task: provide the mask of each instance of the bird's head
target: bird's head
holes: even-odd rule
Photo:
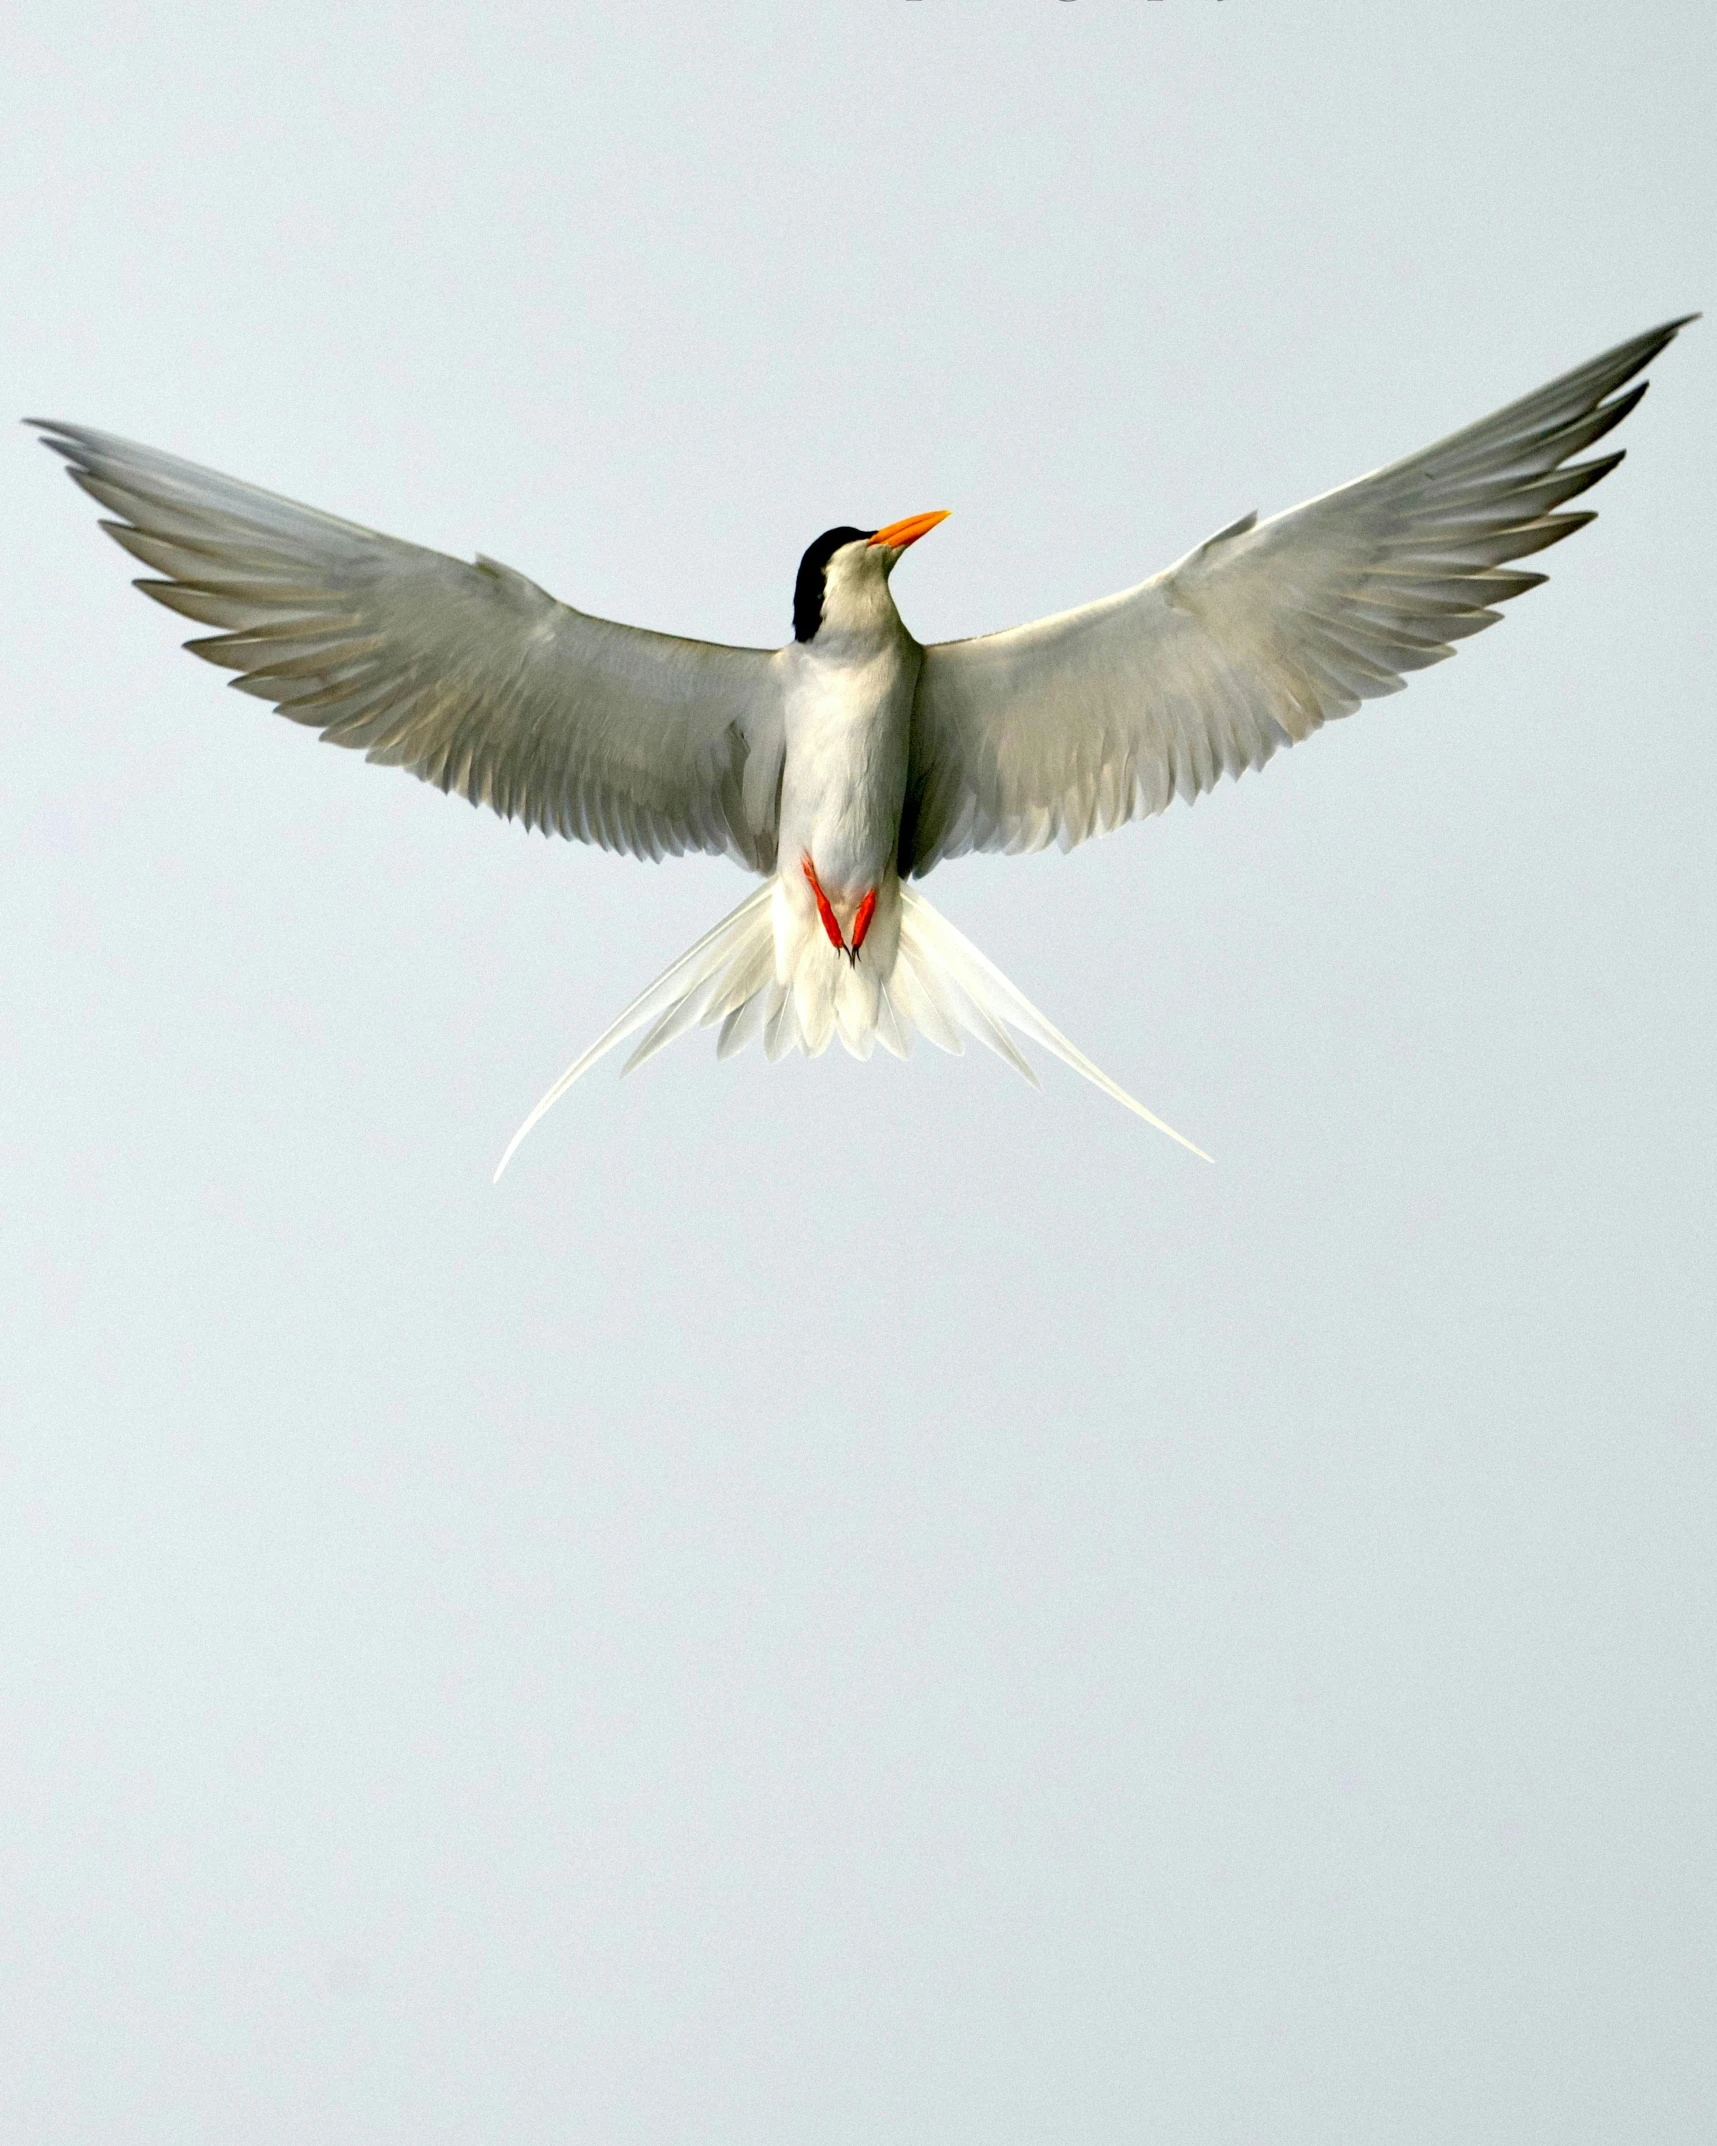
[[[837,634],[862,631],[892,614],[893,606],[887,590],[888,576],[906,549],[948,516],[945,510],[912,516],[872,532],[842,525],[824,532],[805,551],[800,565],[794,593],[794,632],[797,642],[810,643],[825,629]]]

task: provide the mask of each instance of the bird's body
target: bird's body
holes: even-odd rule
[[[784,694],[785,746],[778,839],[784,857],[811,856],[836,911],[855,910],[863,895],[894,869],[906,783],[912,709],[922,652],[894,615],[891,631],[875,633],[873,647],[846,645],[835,651],[795,646],[781,653],[787,676]]]
[[[1622,459],[1571,460],[1625,418],[1645,389],[1630,381],[1685,323],[1677,320],[1624,344],[1432,447],[1262,524],[1247,514],[1141,585],[1052,619],[970,641],[921,647],[899,618],[888,580],[904,551],[945,516],[825,532],[804,554],[794,594],[794,640],[777,651],[716,647],[589,618],[493,560],[466,566],[102,432],[43,425],[79,483],[119,517],[103,526],[157,575],[138,584],[167,606],[220,630],[188,645],[299,722],[529,824],[649,857],[696,849],[728,854],[764,883],[635,1002],[549,1092],[514,1142],[597,1057],[642,1030],[631,1065],[696,1023],[719,1023],[723,1055],[758,1035],[767,1052],[907,1050],[918,1033],[951,1050],[971,1034],[1033,1078],[1012,1036],[1035,1039],[1155,1125],[906,883],[964,851],[1069,846],[1262,763],[1497,621],[1497,606],[1545,578],[1505,563],[1549,547],[1593,517],[1560,511]]]
[[[901,910],[897,854],[909,759],[911,720],[923,651],[904,626],[890,592],[886,569],[899,554],[867,535],[850,541],[829,562],[819,626],[811,638],[782,649],[784,742],[775,897],[772,912],[777,981],[792,992],[801,1045],[814,1054],[837,1032],[850,1049],[865,1053],[876,1030],[881,998],[897,960]],[[849,956],[844,962],[824,915],[825,903]]]

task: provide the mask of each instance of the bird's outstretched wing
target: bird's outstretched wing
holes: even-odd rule
[[[1259,525],[1252,514],[1221,531],[1165,572],[1123,594],[1007,632],[927,648],[917,689],[900,869],[917,873],[966,850],[1026,851],[1057,841],[1065,848],[1262,764],[1275,752],[1454,652],[1452,644],[1497,621],[1496,605],[1546,578],[1504,564],[1555,544],[1594,517],[1557,511],[1617,465],[1619,452],[1564,466],[1621,421],[1644,394],[1645,382],[1618,393],[1694,315],[1635,338],[1438,444]]]
[[[591,617],[562,604],[518,573],[481,557],[473,565],[379,534],[104,432],[35,420],[78,484],[117,516],[101,526],[157,575],[136,584],[169,608],[221,631],[186,644],[209,661],[242,674],[231,682],[334,741],[544,830],[653,858],[694,849],[729,854],[758,870],[772,870],[784,729],[779,670],[770,653],[679,639]]]

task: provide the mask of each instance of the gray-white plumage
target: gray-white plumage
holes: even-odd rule
[[[369,530],[105,432],[43,424],[47,444],[66,457],[75,480],[115,516],[101,526],[154,573],[135,584],[160,603],[219,631],[185,644],[205,660],[240,674],[232,683],[337,742],[543,830],[652,858],[692,850],[729,852],[756,869],[770,869],[782,733],[781,683],[771,652],[723,647],[607,622],[561,604],[521,574],[482,555],[472,564]]]
[[[1125,593],[1014,630],[928,649],[915,708],[905,867],[917,873],[966,850],[1028,851],[1054,841],[1066,847],[1211,788],[1223,772],[1236,776],[1369,698],[1401,690],[1407,673],[1452,656],[1455,643],[1498,621],[1497,605],[1543,582],[1542,573],[1506,569],[1507,562],[1543,551],[1595,517],[1558,511],[1613,470],[1622,453],[1570,462],[1623,420],[1646,392],[1644,381],[1618,394],[1694,315],[1629,340],[1523,399],[1421,451],[1260,524],[1248,513],[1163,572]]]
[[[1029,1034],[1146,1117],[903,882],[964,851],[1069,846],[1238,774],[1451,653],[1544,575],[1511,567],[1594,518],[1565,508],[1623,459],[1618,452],[1576,461],[1636,406],[1646,384],[1627,385],[1693,315],[1631,340],[1436,445],[1263,523],[1247,514],[1135,589],[1009,632],[921,648],[898,618],[888,579],[903,550],[943,516],[820,538],[801,567],[794,641],[776,651],[722,647],[615,624],[574,610],[494,560],[462,564],[97,430],[43,422],[46,442],[113,517],[102,525],[152,572],[138,587],[216,632],[187,645],[298,722],[532,826],[651,858],[695,849],[729,855],[770,882],[653,985],[538,1107],[616,1042],[645,1029],[634,1063],[697,1021],[721,1021],[724,1053],[759,1033],[767,1050],[908,1049],[916,1033],[952,1049],[971,1033],[1029,1073],[1007,1031]]]

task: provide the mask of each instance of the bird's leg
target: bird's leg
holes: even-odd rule
[[[837,952],[848,952],[841,929],[832,907],[821,885],[812,859],[808,853],[802,856],[802,869],[814,895],[820,917],[828,939]]]
[[[873,887],[865,894],[854,919],[849,954],[850,962],[855,965],[875,911],[877,896]]]

